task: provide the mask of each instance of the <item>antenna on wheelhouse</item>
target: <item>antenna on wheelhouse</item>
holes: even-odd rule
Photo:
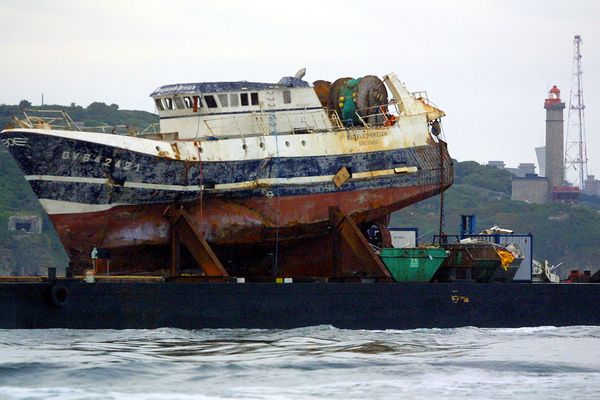
[[[294,77],[294,78],[298,79],[302,79],[305,76],[306,72],[306,68],[304,67],[297,71]]]

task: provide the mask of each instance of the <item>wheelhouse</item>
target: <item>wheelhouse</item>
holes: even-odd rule
[[[306,132],[332,130],[332,125],[314,90],[306,82],[296,78],[285,78],[279,83],[275,84],[243,81],[235,82],[193,83],[168,85],[160,87],[151,94],[160,118],[160,132],[175,134],[178,139],[213,138]]]

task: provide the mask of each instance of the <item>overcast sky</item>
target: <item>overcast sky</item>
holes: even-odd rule
[[[584,88],[590,172],[600,176],[600,80],[600,0],[406,1],[243,1],[176,1],[42,1],[2,0],[0,11],[0,103],[16,104],[24,98],[38,105],[44,92],[45,103],[87,105],[94,101],[119,104],[120,108],[154,111],[149,93],[160,85],[184,82],[238,80],[275,82],[305,66],[308,81],[395,72],[411,91],[426,90],[431,100],[448,114],[443,123],[451,155],[460,160],[505,160],[510,167],[522,162],[535,162],[534,147],[544,144],[545,114],[542,103],[552,83],[559,86],[568,105],[570,91],[574,33],[583,37]]]

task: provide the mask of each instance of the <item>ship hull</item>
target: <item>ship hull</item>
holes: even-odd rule
[[[239,258],[254,257],[258,263],[264,254],[273,253],[276,245],[280,251],[279,257],[282,268],[299,263],[303,265],[302,270],[279,270],[287,275],[331,276],[331,269],[323,267],[332,263],[328,209],[325,205],[337,207],[342,210],[352,210],[353,219],[360,224],[380,220],[392,212],[437,194],[444,188],[434,185],[334,193],[284,197],[273,199],[264,197],[233,200],[217,199],[204,199],[202,206],[199,202],[188,205],[187,209],[200,231],[204,232],[222,260],[239,263]],[[91,267],[90,251],[94,246],[111,249],[112,273],[126,273],[165,269],[170,263],[169,247],[170,233],[170,222],[164,215],[169,205],[157,204],[145,206],[121,206],[105,211],[82,214],[57,214],[49,216],[77,271]],[[318,250],[315,254],[308,247]],[[299,252],[293,250],[298,247],[302,248]]]
[[[439,193],[451,185],[453,177],[452,161],[443,142],[413,138],[394,127],[370,130],[360,134],[336,133],[296,135],[213,142],[187,142],[171,143],[112,135],[77,132],[30,130],[3,131],[3,142],[20,165],[27,179],[50,217],[76,272],[81,272],[91,267],[90,251],[94,248],[111,249],[112,272],[131,272],[164,269],[169,263],[170,222],[166,215],[171,207],[185,208],[198,230],[220,256],[239,266],[241,257],[264,263],[264,257],[282,249],[298,257],[307,267],[302,271],[293,269],[286,272],[327,276],[327,268],[316,274],[319,265],[329,265],[332,257],[329,244],[329,208],[334,207],[351,216],[358,224],[368,224],[382,219],[394,211]],[[323,250],[316,254],[300,254],[292,249],[294,243],[300,246],[311,240]],[[231,153],[231,147],[238,148],[240,154]],[[218,159],[213,158],[216,153],[225,155]],[[259,157],[261,149],[268,153]]]

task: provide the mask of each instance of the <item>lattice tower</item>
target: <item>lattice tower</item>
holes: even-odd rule
[[[580,35],[574,35],[574,42],[573,71],[572,75],[570,96],[568,112],[566,141],[565,150],[565,179],[569,180],[573,185],[578,187],[583,190],[588,173],[586,141],[585,124],[585,110],[582,81],[581,50],[582,40]]]

